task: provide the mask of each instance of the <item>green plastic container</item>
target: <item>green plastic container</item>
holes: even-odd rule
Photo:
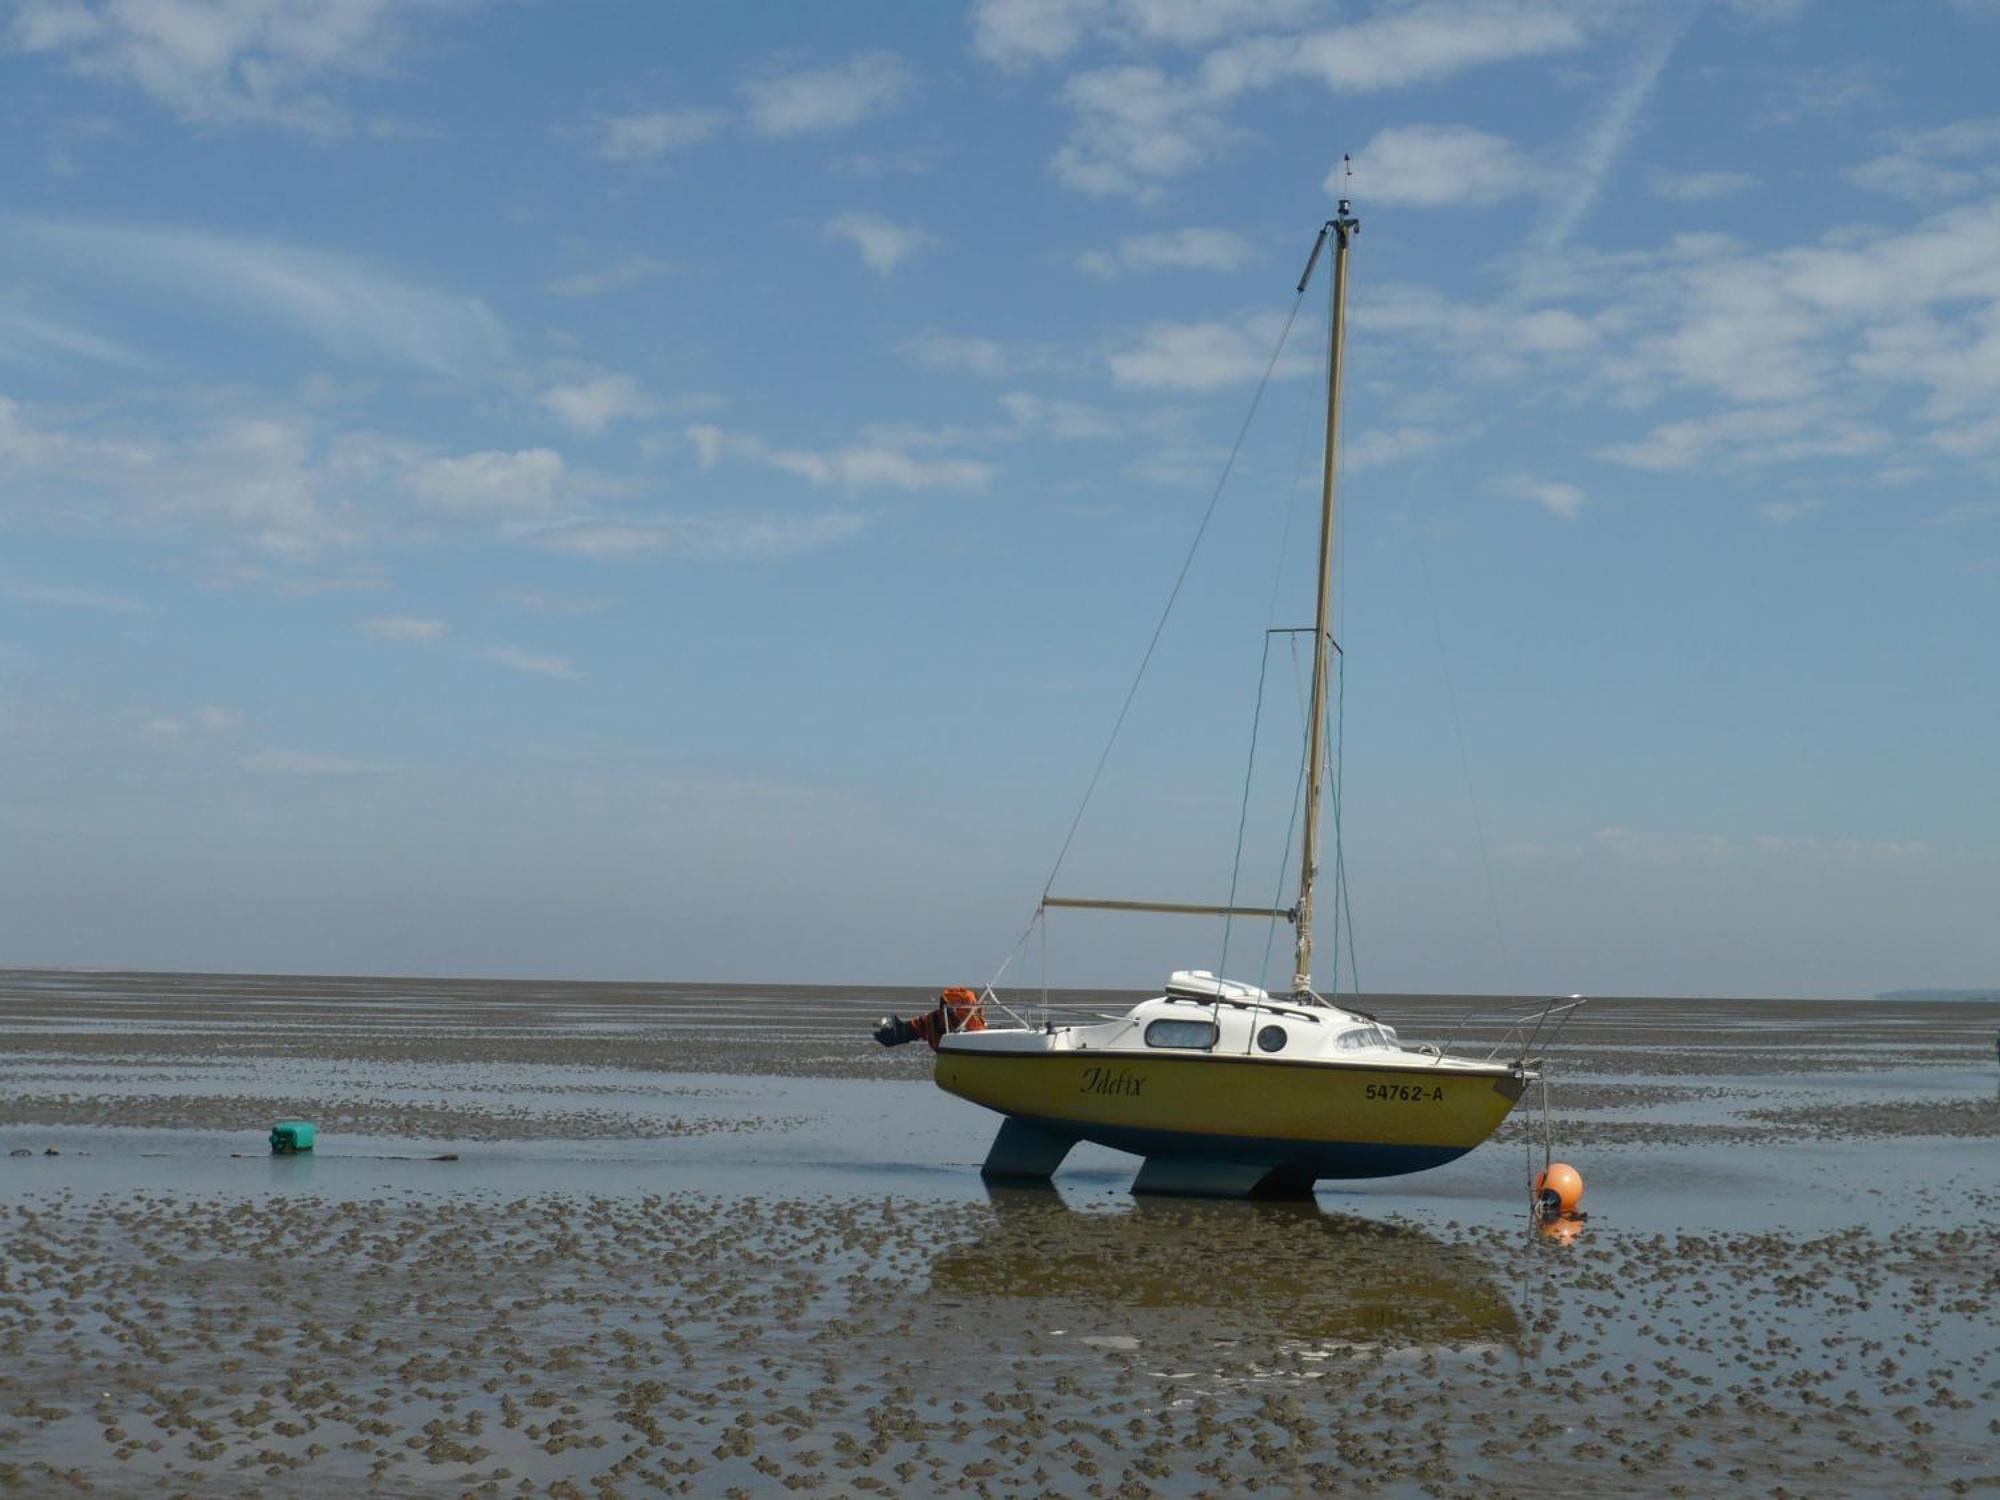
[[[303,1152],[310,1152],[314,1149],[316,1130],[311,1122],[299,1120],[286,1120],[275,1123],[270,1131],[270,1146],[273,1154],[293,1154]]]

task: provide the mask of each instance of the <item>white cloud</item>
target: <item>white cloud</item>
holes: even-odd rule
[[[299,566],[274,567],[264,563],[233,557],[212,561],[205,570],[204,585],[218,590],[263,589],[288,598],[319,598],[350,594],[386,592],[391,587],[379,564],[346,565],[334,572],[310,572]]]
[[[49,171],[57,177],[68,178],[76,176],[78,171],[78,147],[86,143],[122,138],[126,134],[117,120],[103,115],[75,116],[55,122],[50,128],[46,159]]]
[[[363,633],[380,640],[411,642],[437,640],[449,633],[450,627],[445,621],[430,617],[410,616],[372,616],[359,621],[358,627]]]
[[[649,159],[711,139],[727,122],[727,115],[715,109],[692,107],[604,117],[596,122],[598,153],[608,160],[622,163]]]
[[[0,490],[0,510],[49,518],[73,525],[119,527],[158,532],[199,524],[219,529],[237,544],[272,556],[296,560],[357,542],[362,530],[352,506],[323,497],[309,429],[293,421],[238,416],[215,423],[193,436],[171,439],[55,427],[39,421],[12,400],[0,396],[0,467],[13,481]]]
[[[494,645],[474,648],[472,654],[482,660],[518,673],[560,680],[573,680],[579,675],[573,664],[566,658],[556,654],[535,652],[515,647]]]
[[[693,517],[659,520],[583,522],[538,533],[534,541],[545,549],[598,561],[621,561],[664,555],[701,559],[754,559],[787,556],[818,550],[856,534],[866,523],[865,518],[845,511],[815,515],[760,517]]]
[[[1125,34],[1142,41],[1192,48],[1207,45],[1230,35],[1296,24],[1320,9],[1318,0],[1117,0],[1112,9],[1118,26]]]
[[[16,51],[60,57],[78,74],[133,86],[185,120],[214,124],[269,123],[327,135],[344,134],[353,128],[349,113],[317,87],[332,76],[383,73],[391,67],[412,16],[448,8],[436,0],[167,0],[17,0],[5,37]]]
[[[1515,348],[1538,353],[1554,353],[1587,349],[1597,342],[1599,336],[1595,325],[1576,313],[1564,308],[1540,308],[1503,318],[1498,327]]]
[[[928,332],[906,339],[897,346],[897,352],[926,369],[1000,378],[1056,368],[1063,362],[1055,351],[1044,346],[1002,342],[987,338]]]
[[[546,550],[601,561],[620,560],[673,551],[677,531],[669,524],[653,522],[594,521],[577,523],[535,533],[535,543]]]
[[[746,82],[742,89],[750,124],[758,134],[776,137],[848,127],[892,109],[907,94],[911,81],[902,59],[892,52],[880,51],[860,55],[845,64],[825,68],[773,73]]]
[[[140,601],[129,596],[95,589],[31,583],[12,583],[0,586],[0,597],[16,603],[44,605],[106,613],[135,614],[146,612],[147,606]]]
[[[1995,412],[1979,420],[1941,428],[1931,433],[1929,439],[1932,444],[1943,451],[1962,457],[1976,456],[2000,447],[2000,412]]]
[[[455,457],[424,458],[411,465],[403,482],[425,504],[449,513],[514,515],[544,514],[560,509],[565,502],[564,484],[566,467],[560,455],[544,447],[513,451],[488,450]]]
[[[0,520],[155,535],[190,534],[210,547],[209,574],[219,586],[254,585],[294,594],[383,587],[380,575],[302,576],[298,567],[331,549],[417,544],[468,531],[546,550],[599,557],[665,552],[691,557],[778,555],[825,545],[860,528],[865,518],[845,511],[806,516],[695,518],[658,522],[589,514],[587,503],[621,491],[616,481],[571,470],[557,452],[544,448],[439,455],[410,442],[368,434],[321,435],[303,423],[243,417],[179,442],[49,426],[28,409],[0,396]],[[927,442],[957,442],[961,435],[898,429],[826,453],[778,449],[741,435],[697,428],[690,440],[711,445],[710,461],[745,459],[818,485],[854,489],[979,490],[991,482],[987,463],[908,451]],[[383,639],[434,639],[443,622],[380,614],[358,627]],[[14,579],[12,591],[36,602],[58,602],[48,587]],[[82,594],[65,591],[60,601],[83,607]],[[108,608],[112,595],[89,601]]]
[[[1795,293],[1783,268],[1772,261],[1724,259],[1688,268],[1682,281],[1687,299],[1676,322],[1645,351],[1679,381],[1708,386],[1740,401],[1789,401],[1808,395],[1822,387],[1827,373],[1827,358],[1815,348],[1823,320],[1820,314]]]
[[[1820,403],[1745,407],[1658,425],[1641,441],[1599,448],[1598,456],[1633,467],[1661,470],[1689,469],[1702,466],[1735,467],[1820,457],[1857,457],[1883,450],[1890,442],[1887,432]]]
[[[234,417],[176,439],[47,427],[5,397],[0,401],[0,510],[95,530],[114,529],[161,535],[195,531],[220,541],[216,561],[225,580],[269,583],[274,576],[243,559],[245,551],[297,566],[331,551],[409,542],[437,532],[439,522],[489,524],[551,519],[576,510],[586,494],[610,489],[606,481],[571,474],[560,455],[546,448],[439,455],[404,441],[367,434],[323,434],[307,422],[288,418]],[[292,593],[381,586],[379,578],[302,579],[289,570],[276,577],[282,591]],[[412,498],[429,516],[412,520]]]
[[[1796,17],[1804,11],[1810,0],[1726,0],[1730,8],[1751,21],[1765,23],[1788,21]]]
[[[1368,284],[1354,303],[1354,330],[1366,340],[1371,370],[1437,369],[1428,347],[1451,358],[1449,385],[1523,381],[1567,399],[1642,410],[1676,398],[1684,409],[1598,451],[1617,462],[1658,469],[1717,468],[1882,454],[1900,436],[1960,458],[1978,459],[2000,448],[2000,199],[1992,195],[1903,225],[1849,224],[1805,243],[1756,250],[1719,233],[1681,233],[1655,249],[1604,254],[1571,247],[1549,256],[1538,288],[1491,299],[1455,301],[1423,287]]]
[[[1237,232],[1212,228],[1190,227],[1123,238],[1115,250],[1085,252],[1076,259],[1080,269],[1109,279],[1123,270],[1189,269],[1227,272],[1237,270],[1257,259],[1258,253],[1251,241]]]
[[[1055,438],[1065,440],[1106,438],[1118,435],[1118,428],[1108,415],[1096,408],[1085,404],[1017,391],[1003,394],[997,400],[1019,428],[1040,430]]]
[[[501,590],[492,595],[496,601],[535,613],[560,614],[586,614],[600,612],[615,601],[605,596],[555,594],[539,590]]]
[[[948,158],[949,152],[940,145],[918,145],[879,151],[854,153],[828,163],[831,170],[863,180],[874,180],[892,176],[924,177],[933,173]]]
[[[911,491],[984,489],[992,479],[992,465],[980,461],[961,459],[921,459],[888,444],[860,444],[824,451],[778,449],[752,436],[727,432],[712,425],[696,425],[686,430],[703,468],[712,468],[726,456],[749,461],[800,477],[817,486],[836,485],[847,489],[890,488]]]
[[[995,436],[993,429],[955,424],[932,425],[910,422],[865,423],[856,433],[859,445],[890,448],[903,451],[943,451],[986,440]]]
[[[1553,0],[1420,0],[1348,24],[1297,34],[1253,37],[1212,54],[1202,63],[1202,78],[1211,92],[1226,96],[1299,78],[1315,79],[1336,94],[1382,91],[1442,80],[1479,66],[1576,50],[1588,40],[1590,10]]]
[[[1690,273],[1692,289],[1705,300],[1675,337],[1706,339],[1708,359],[1679,367],[1691,377],[1729,392],[1786,394],[1817,389],[1848,371],[1928,391],[1927,414],[1940,421],[1989,410],[2000,397],[2000,198],[1933,216],[1906,231],[1832,235],[1818,243],[1756,256],[1726,257]],[[1746,325],[1727,331],[1722,321],[1732,315]]]
[[[1383,129],[1355,155],[1356,180],[1371,201],[1420,207],[1492,203],[1527,192],[1532,176],[1528,162],[1510,140],[1464,126],[1421,124]],[[1337,166],[1324,187],[1337,196],[1343,189],[1342,169]]]
[[[913,226],[900,225],[879,215],[864,213],[851,213],[838,216],[827,223],[822,231],[827,239],[854,244],[867,268],[881,275],[889,275],[902,262],[920,250],[936,242],[933,236]]]
[[[1177,77],[1148,64],[1127,63],[1078,72],[1066,81],[1062,97],[1075,118],[1051,165],[1059,180],[1080,192],[1155,197],[1166,181],[1214,161],[1244,137],[1223,111],[1242,96],[1305,78],[1343,96],[1437,82],[1478,66],[1578,49],[1588,38],[1593,11],[1561,0],[1418,0],[1348,24],[1302,32],[1259,28],[1301,17],[1308,7],[1248,4],[1201,5],[1189,3],[1132,4],[1068,14],[1026,3],[981,7],[975,14],[975,46],[1005,67],[1067,55],[1085,36],[1101,31],[1127,53],[1147,44],[1201,45],[1238,32],[1251,32],[1210,51],[1188,75]]]
[[[1433,429],[1414,424],[1395,427],[1380,427],[1361,432],[1345,445],[1342,462],[1346,469],[1357,471],[1393,465],[1443,446],[1452,439]]]
[[[1636,861],[1671,863],[1764,862],[1774,857],[1803,854],[1818,860],[1836,859],[1845,862],[1904,862],[1931,852],[1933,846],[1922,840],[1879,840],[1762,834],[1743,838],[1712,834],[1627,829],[1615,826],[1598,829],[1590,838],[1594,847],[1612,855]]]
[[[241,730],[245,722],[243,713],[216,705],[203,705],[184,715],[154,717],[141,726],[141,733],[148,739],[175,744],[183,744],[233,736]]]
[[[729,438],[721,428],[713,425],[703,424],[686,428],[686,436],[696,451],[698,465],[704,470],[713,468],[729,448]],[[755,445],[750,445],[752,451],[759,451]]]
[[[1155,68],[1123,65],[1074,75],[1064,84],[1063,97],[1076,116],[1070,136],[1058,150],[1051,167],[1059,181],[1076,190],[1096,195],[1125,194],[1145,198],[1157,193],[1160,183],[1210,162],[1242,136],[1240,131],[1224,122],[1216,102],[1197,87],[1172,80]]]
[[[141,479],[143,502],[172,519],[192,518],[220,523],[258,550],[285,558],[308,558],[332,547],[352,546],[361,539],[361,527],[351,508],[339,499],[323,497],[314,464],[311,432],[300,423],[271,419],[241,418],[230,420],[180,454],[167,457],[167,472]]]
[[[158,371],[161,362],[143,354],[116,337],[77,326],[66,319],[31,310],[12,299],[0,303],[0,358],[17,367],[38,368],[49,364],[66,365],[81,361],[139,371]]]
[[[1090,30],[1108,11],[1108,6],[1084,0],[976,0],[971,12],[974,50],[991,62],[1009,68],[1060,60],[1078,48]]]
[[[593,297],[634,286],[668,274],[676,269],[671,263],[635,253],[598,269],[574,272],[551,281],[546,288],[553,295],[568,297]]]
[[[1976,501],[1959,503],[1924,519],[1926,525],[1951,526],[2000,516],[2000,501]]]
[[[539,401],[572,430],[592,436],[601,435],[613,423],[620,420],[645,417],[659,411],[659,403],[642,389],[635,379],[627,375],[607,374],[575,382],[555,385],[540,395]]]
[[[1531,501],[1562,520],[1574,520],[1587,502],[1587,495],[1574,484],[1538,479],[1526,474],[1514,474],[1497,481],[1496,493],[1506,497]]]
[[[481,300],[422,288],[349,257],[205,232],[120,224],[0,220],[0,268],[29,279],[122,302],[137,294],[180,317],[194,313],[234,325],[263,323],[295,329],[326,353],[345,358],[386,359],[446,373],[481,373],[503,363],[507,344],[501,325]]]
[[[1860,186],[1924,203],[1965,196],[2000,181],[2000,118],[1962,121],[1931,131],[1896,130],[1885,133],[1892,150],[1845,170],[1844,177]]]
[[[972,9],[974,50],[991,62],[1008,69],[1066,58],[1092,37],[1124,48],[1152,43],[1195,48],[1236,33],[1297,23],[1317,9],[1316,0],[977,0]]]
[[[1143,388],[1203,391],[1260,378],[1270,360],[1281,323],[1277,319],[1261,316],[1234,322],[1158,323],[1146,330],[1135,347],[1109,356],[1114,381],[1119,385]],[[1297,348],[1286,350],[1273,369],[1274,379],[1307,374],[1313,366],[1309,356]]]
[[[1755,509],[1760,517],[1774,524],[1789,524],[1806,518],[1820,511],[1824,505],[1824,501],[1817,498],[1802,500],[1774,500],[1758,504]]]
[[[1749,173],[1734,171],[1674,172],[1655,169],[1647,174],[1647,188],[1652,195],[1669,201],[1682,202],[1704,202],[1738,194],[1756,186],[1758,180]]]
[[[1888,96],[1865,63],[1840,67],[1808,68],[1783,79],[1766,106],[1763,122],[1783,127],[1820,119],[1852,120],[1861,110],[1882,105]]]
[[[770,450],[764,458],[771,466],[797,475],[817,485],[835,484],[848,488],[886,487],[914,491],[935,489],[984,490],[992,477],[992,466],[981,461],[952,459],[923,460],[885,447],[853,446],[824,452]]]
[[[332,777],[381,774],[395,769],[388,763],[329,753],[270,746],[250,750],[235,762],[240,769],[254,774],[283,776]]]

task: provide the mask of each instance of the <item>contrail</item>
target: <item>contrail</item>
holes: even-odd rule
[[[1630,70],[1612,91],[1580,140],[1570,177],[1551,194],[1550,208],[1531,242],[1531,249],[1542,255],[1563,248],[1594,204],[1631,139],[1641,110],[1649,100],[1666,65],[1691,26],[1697,6],[1680,7],[1678,17],[1660,27],[1640,50]]]

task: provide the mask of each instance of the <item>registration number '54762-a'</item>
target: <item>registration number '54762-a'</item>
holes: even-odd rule
[[[1368,1100],[1390,1102],[1442,1102],[1444,1095],[1441,1086],[1394,1083],[1371,1083],[1365,1086],[1365,1096]]]

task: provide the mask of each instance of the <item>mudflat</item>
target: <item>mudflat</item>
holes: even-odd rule
[[[1548,1129],[1588,1182],[1581,1232],[1550,1239],[1526,1224],[1526,1179],[1542,1153],[1542,1100],[1532,1092],[1499,1137],[1453,1165],[1408,1179],[1325,1185],[1310,1205],[1134,1201],[1131,1158],[1080,1148],[1051,1192],[987,1192],[976,1174],[995,1120],[931,1087],[922,1048],[883,1053],[866,1036],[879,1013],[919,1009],[927,995],[854,989],[9,972],[0,989],[0,1491],[186,1495],[775,1493],[1234,1494],[1257,1489],[1398,1494],[1934,1494],[2000,1487],[2000,1005],[1968,1001],[1593,1000],[1554,1053]],[[1414,1040],[1482,1052],[1506,1039],[1494,1001],[1381,995],[1358,1002]],[[291,1115],[319,1125],[312,1156],[269,1157],[263,1134]],[[1047,997],[1064,1014],[1117,1011],[1131,996],[1068,992]]]

